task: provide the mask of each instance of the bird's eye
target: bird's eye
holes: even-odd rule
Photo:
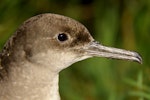
[[[65,33],[62,33],[58,34],[58,40],[61,41],[66,41],[68,38],[66,34]]]

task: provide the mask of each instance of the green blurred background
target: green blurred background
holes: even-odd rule
[[[134,62],[123,61],[119,60],[114,60],[103,58],[93,58],[82,61],[74,64],[70,67],[64,70],[60,74],[60,93],[62,100],[150,100],[150,37],[150,0],[0,0],[0,46],[1,50],[6,41],[15,31],[20,24],[27,19],[35,15],[43,13],[55,13],[65,15],[73,18],[79,21],[85,25],[89,30],[94,38],[98,41],[105,45],[110,46],[131,50],[138,51],[142,55],[143,59],[143,64],[141,65]]]

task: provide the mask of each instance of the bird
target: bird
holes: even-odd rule
[[[68,67],[74,63],[88,58],[95,57],[104,57],[108,58],[134,61],[142,64],[142,58],[137,52],[110,47],[105,46],[98,42],[93,38],[88,30],[84,25],[77,21],[69,17],[62,15],[50,13],[43,13],[45,14],[40,14],[32,17],[26,20],[14,33],[8,40],[5,44],[0,54],[0,100],[60,100],[59,89],[59,72]]]

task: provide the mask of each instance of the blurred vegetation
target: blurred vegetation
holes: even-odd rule
[[[125,49],[137,51],[142,55],[143,59],[143,63],[142,65],[132,62],[123,61],[117,60],[113,60],[102,58],[93,58],[82,61],[74,64],[67,69],[63,70],[60,74],[60,93],[62,100],[150,100],[150,37],[150,0],[0,0],[0,46],[1,50],[6,41],[15,31],[20,24],[27,19],[32,16],[43,13],[55,13],[65,15],[73,18],[79,21],[85,25],[89,30],[95,39],[108,46],[112,46]]]

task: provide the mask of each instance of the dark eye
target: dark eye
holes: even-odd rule
[[[58,35],[58,40],[61,41],[66,41],[68,38],[66,34],[64,33],[62,33]]]

